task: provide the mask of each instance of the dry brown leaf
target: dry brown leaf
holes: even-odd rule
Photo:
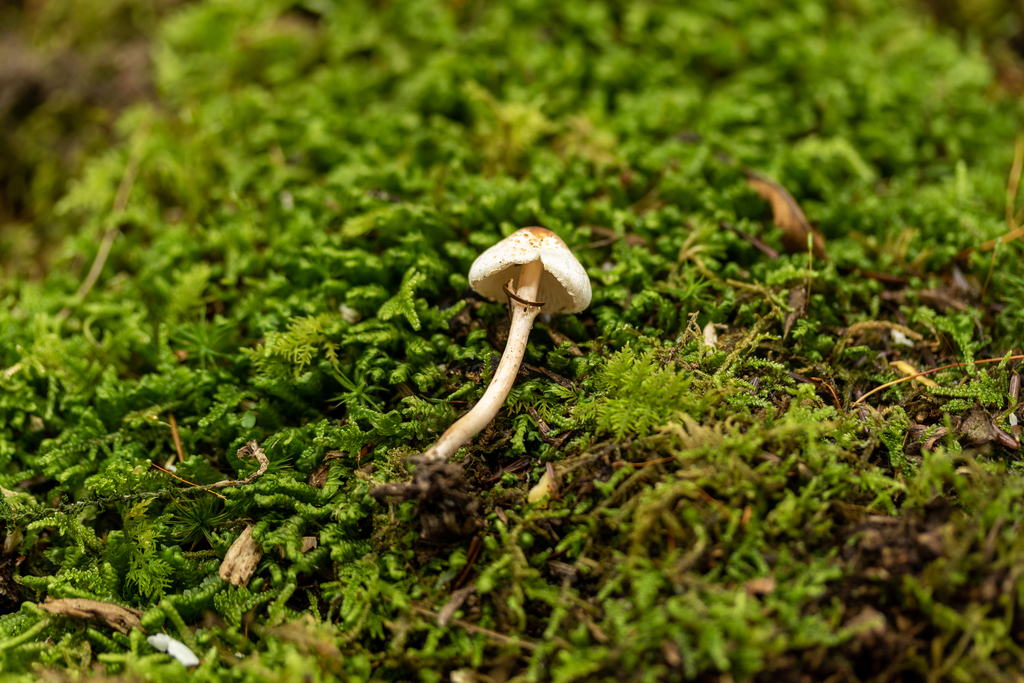
[[[230,582],[233,586],[245,585],[252,576],[263,553],[262,550],[252,537],[253,526],[249,524],[235,541],[229,549],[219,568],[219,576],[223,579]]]
[[[848,620],[845,626],[848,632],[856,633],[859,640],[871,641],[876,637],[884,635],[888,629],[888,623],[884,614],[870,605],[866,605],[852,618]]]
[[[749,595],[765,595],[773,593],[777,586],[776,578],[769,576],[752,578],[744,583],[744,588]]]
[[[786,338],[797,320],[805,316],[807,300],[807,290],[803,285],[792,289],[789,293],[787,303],[791,310],[786,316],[784,326],[784,339]]]
[[[718,335],[714,323],[710,322],[703,328],[703,338],[707,346],[714,348],[717,346],[718,340]]]
[[[668,665],[674,668],[681,668],[683,664],[681,653],[677,645],[668,639],[662,639],[661,646],[662,653]]]
[[[827,260],[824,237],[811,227],[799,205],[788,191],[775,181],[747,169],[747,183],[760,197],[769,202],[772,208],[774,224],[782,233],[782,242],[786,249],[793,253],[806,253],[808,235],[812,235],[812,250],[815,257]]]
[[[918,374],[919,372],[916,368],[907,362],[902,360],[889,363],[907,378]],[[933,387],[938,386],[936,382],[924,376],[917,376],[912,380],[924,386]]]
[[[984,408],[976,403],[972,410],[957,423],[955,423],[955,430],[969,446],[977,446],[990,443],[994,443],[1012,450],[1018,450],[1021,445],[1019,439],[998,427],[993,418]]]
[[[471,584],[453,592],[446,603],[438,613],[438,625],[442,627],[447,626],[459,609],[470,595],[476,591],[476,584]]]
[[[528,503],[533,504],[537,504],[541,507],[546,507],[547,503],[546,499],[555,493],[555,483],[546,470],[536,485],[532,487],[528,494],[527,499]]]
[[[132,629],[141,627],[140,617],[144,612],[110,603],[78,598],[50,599],[38,605],[40,609],[55,615],[98,621],[123,634],[128,634]]]
[[[314,536],[304,536],[302,540],[302,544],[300,548],[300,553],[304,554],[313,549],[318,548],[318,537]],[[281,558],[286,558],[285,546],[278,546],[278,552]]]
[[[318,489],[323,489],[326,483],[331,467],[330,463],[326,461],[314,468],[310,474],[307,482],[309,486]]]

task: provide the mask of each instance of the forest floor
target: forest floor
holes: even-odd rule
[[[1017,198],[1024,162],[1020,18],[995,1],[969,12],[956,3],[790,0],[768,11],[754,0],[659,2],[404,0],[385,3],[83,0],[0,10],[0,521],[0,679],[180,681],[187,665],[196,681],[1019,681],[1024,680],[1024,482],[1020,366],[1024,353],[1024,214]],[[466,274],[477,255],[516,229],[535,224],[556,231],[588,270],[594,299],[582,314],[538,317],[518,379],[499,416],[446,465],[410,471],[409,463],[482,395],[510,332],[508,306],[473,293]],[[548,498],[530,504],[527,493],[542,480],[554,483]]]

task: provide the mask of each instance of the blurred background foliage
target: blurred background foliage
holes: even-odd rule
[[[64,1],[4,0],[0,5],[0,267],[41,277],[49,247],[63,231],[54,220],[53,208],[71,178],[78,174],[86,158],[114,142],[113,125],[119,113],[128,105],[153,98],[151,43],[161,17],[181,2],[174,0],[76,0]]]

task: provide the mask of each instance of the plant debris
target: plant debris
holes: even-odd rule
[[[761,198],[770,203],[772,209],[774,223],[781,232],[782,242],[788,251],[795,253],[807,253],[810,238],[811,249],[815,257],[827,261],[824,238],[810,226],[802,210],[789,192],[775,181],[748,169],[747,173],[747,183]]]
[[[220,577],[235,586],[246,585],[252,576],[263,553],[262,549],[252,536],[253,526],[249,524],[232,544],[220,565],[218,572]]]
[[[61,599],[50,599],[38,605],[39,609],[54,615],[90,620],[98,622],[122,634],[126,634],[133,629],[141,627],[141,621],[142,611],[115,604],[82,598],[63,598]]]
[[[200,659],[182,642],[170,637],[163,633],[157,633],[147,637],[147,642],[156,650],[167,653],[171,658],[177,661],[186,667],[191,667],[196,666],[200,663]]]
[[[413,501],[417,503],[415,515],[421,525],[420,537],[429,541],[442,542],[467,536],[477,531],[482,524],[479,499],[470,493],[460,465],[443,463],[417,462],[413,460],[415,470],[411,481],[382,485],[371,490],[370,495],[380,500],[395,503]]]

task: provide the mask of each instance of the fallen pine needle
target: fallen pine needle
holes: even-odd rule
[[[635,462],[617,461],[611,464],[614,467],[641,467],[649,465],[667,463],[676,459],[672,457],[671,457],[641,462]]]
[[[706,503],[717,507],[729,517],[730,519],[733,518],[733,512],[725,505],[720,501],[713,497],[700,487],[696,486],[696,491],[699,497]]]
[[[832,396],[837,408],[842,412],[842,407],[837,395],[836,394],[831,385],[827,383],[824,379],[817,377],[812,377],[809,379],[814,380],[819,382],[827,388]]]
[[[1001,244],[1005,244],[1024,236],[1024,226],[1018,226],[1014,212],[1014,206],[1022,170],[1024,166],[1024,136],[1018,136],[1015,147],[1014,159],[1007,185],[1006,198],[1006,218],[1009,230],[1006,234],[987,241],[977,247],[967,247],[956,255],[955,260],[959,261],[965,258],[975,251],[985,251],[994,249]]]
[[[891,362],[890,365],[894,367],[905,376],[914,376],[915,381],[924,386],[933,387],[939,386],[938,384],[932,380],[922,376],[916,368],[907,362],[903,360]]]
[[[226,501],[226,497],[207,488],[186,480],[167,469],[160,466],[155,463],[151,463],[151,466],[190,486],[204,490]]]
[[[182,444],[176,420],[173,414],[169,412],[169,422],[172,432],[172,436],[180,463],[185,460],[183,453]]]
[[[538,647],[528,640],[511,637],[506,635],[471,623],[460,619],[452,619],[449,623],[462,629],[472,634],[480,634],[502,645],[516,645],[525,650],[532,651]],[[414,605],[409,608],[420,615],[429,617],[437,621],[440,619],[439,615],[431,610]]]
[[[969,364],[965,362],[960,362],[935,368],[892,381],[879,386],[865,394],[854,402],[851,407],[855,406],[863,402],[871,395],[895,385],[944,370],[961,367]],[[1024,355],[1014,355],[1004,358],[993,358],[973,361],[974,364],[981,364],[997,362],[1001,362],[1004,360],[1020,360],[1024,359]]]

